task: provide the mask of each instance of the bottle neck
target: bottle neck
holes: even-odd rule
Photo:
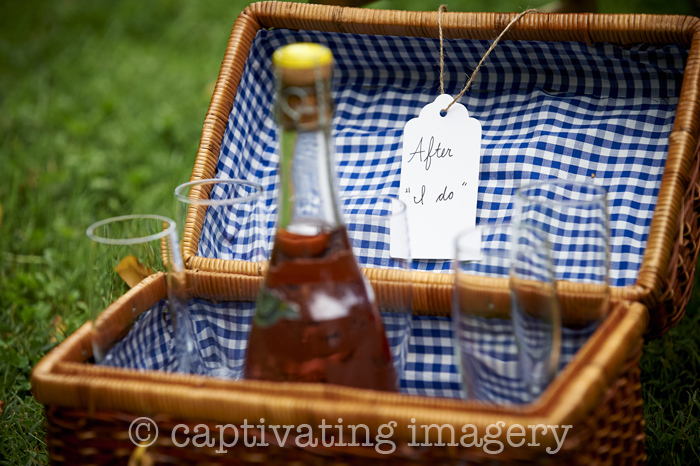
[[[280,141],[280,186],[278,227],[299,235],[312,236],[341,226],[342,222],[338,204],[337,187],[333,149],[330,134],[330,124],[332,104],[330,94],[330,77],[323,78],[318,74],[309,81],[310,86],[296,86],[285,83],[283,79],[278,80],[279,84],[277,104],[277,112]]]

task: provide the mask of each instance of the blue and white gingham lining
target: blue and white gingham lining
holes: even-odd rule
[[[146,370],[172,370],[173,367],[177,368],[177,362],[173,352],[173,341],[171,315],[168,309],[168,302],[162,299],[150,309],[141,315],[128,334],[113,347],[107,354],[102,364],[117,367],[134,368]]]
[[[265,234],[267,221],[265,213],[265,193],[258,194],[251,186],[239,184],[220,184],[213,187],[209,198],[213,200],[224,200],[237,201],[229,205],[209,206],[203,227],[200,244],[200,252],[207,255],[217,251],[243,260],[254,262],[267,260],[267,238]],[[209,246],[216,243],[215,251]]]
[[[408,320],[405,315],[381,313],[392,353],[395,357],[405,352],[400,391],[406,394],[458,398],[462,396],[461,376],[455,362],[452,336],[453,332],[451,319],[446,317],[413,316]],[[251,328],[255,304],[250,302],[234,302],[214,303],[194,298],[189,304],[189,312],[195,331],[199,354],[198,362],[204,362],[209,372],[225,365],[235,371],[241,371],[244,365],[248,334]],[[473,332],[460,332],[462,344],[466,341],[478,349],[479,360],[490,370],[485,382],[488,400],[497,403],[522,403],[528,401],[529,397],[525,384],[518,375],[519,368],[513,326],[509,320],[491,319]],[[149,370],[178,371],[178,363],[173,346],[172,327],[166,301],[161,301],[141,316],[127,336],[112,349],[102,364],[111,366]],[[592,330],[579,331],[563,329],[561,367],[568,363],[590,335]],[[193,372],[201,374],[206,372],[201,366]],[[407,331],[412,332],[408,343],[404,338]],[[407,343],[407,348],[400,348]]]
[[[501,42],[493,51],[478,74],[470,91],[460,100],[483,127],[477,210],[478,223],[510,220],[513,213],[513,193],[524,182],[548,178],[586,179],[592,176],[609,191],[611,251],[610,278],[612,286],[632,286],[637,278],[657,198],[688,51],[680,46],[638,46],[626,49],[609,44],[538,42]],[[403,125],[438,95],[439,43],[433,39],[326,33],[310,31],[262,30],[254,40],[236,96],[221,149],[217,177],[242,178],[262,184],[266,193],[264,212],[268,250],[274,234],[278,186],[276,128],[271,111],[274,95],[271,55],[279,46],[301,40],[328,44],[335,56],[333,134],[341,195],[398,195]],[[455,96],[489,45],[488,41],[445,40],[445,91]],[[242,257],[218,244],[219,233],[226,225],[209,222],[200,243],[199,255],[237,260]],[[415,261],[414,269],[449,272],[449,261]],[[388,256],[388,240],[384,249],[375,251],[374,257],[360,257],[361,263],[371,264],[376,256]],[[573,277],[581,271],[572,269]]]
[[[634,285],[642,259],[663,171],[688,51],[680,46],[640,46],[625,48],[607,44],[532,42],[501,42],[492,53],[461,102],[482,125],[483,133],[476,223],[508,221],[513,213],[512,195],[524,182],[548,178],[582,179],[594,176],[607,190],[610,213],[611,285],[620,287]],[[261,30],[253,42],[230,116],[217,167],[219,178],[241,178],[261,184],[266,191],[261,212],[264,232],[237,231],[243,244],[256,235],[266,236],[267,252],[274,234],[278,188],[276,128],[271,113],[274,89],[270,55],[281,45],[304,40],[329,45],[335,56],[334,99],[336,105],[333,132],[341,196],[398,194],[403,125],[437,96],[439,46],[434,39],[338,34],[309,31]],[[401,387],[405,393],[456,398],[462,391],[453,353],[451,322],[449,318],[414,316]],[[154,307],[113,350],[107,363],[126,367],[172,370],[174,366],[167,321],[162,317],[162,305]],[[493,402],[521,402],[529,396],[517,374],[517,351],[510,321],[490,322],[494,327],[473,334],[490,370]],[[207,345],[215,347],[207,355],[232,354],[235,360],[241,359],[253,306],[249,303],[199,304],[190,307],[194,319],[204,323]],[[490,44],[486,41],[445,40],[445,91],[455,96]],[[232,247],[220,239],[231,218],[223,222],[208,217],[198,252],[200,256],[250,260],[243,248]],[[563,329],[562,365],[568,362],[590,333]],[[388,255],[388,241],[377,241],[378,249],[358,259],[367,266]],[[415,261],[414,269],[447,272],[450,268],[448,261]],[[232,314],[241,320],[232,331],[229,324]],[[397,324],[387,322],[387,330],[397,332]],[[390,333],[389,338],[394,345],[401,339]],[[582,271],[571,269],[572,278]]]

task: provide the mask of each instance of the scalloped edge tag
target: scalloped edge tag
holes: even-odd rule
[[[399,197],[406,205],[411,259],[451,260],[455,254],[455,238],[459,232],[475,227],[481,147],[482,126],[475,118],[471,118],[464,104],[456,103],[443,116],[441,111],[452,102],[453,96],[443,94],[421,109],[418,117],[411,120],[404,126]],[[390,250],[392,257],[406,258],[407,254],[392,237]]]

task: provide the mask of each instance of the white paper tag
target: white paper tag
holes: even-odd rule
[[[476,119],[470,118],[467,109],[456,102],[443,117],[440,112],[454,100],[451,96],[443,94],[422,109],[418,118],[414,118],[407,123],[404,130],[399,198],[406,204],[407,210],[410,252],[413,259],[454,259],[454,238],[461,231],[475,226],[480,155],[481,125]],[[391,243],[391,255],[398,258],[399,248],[392,236]]]

